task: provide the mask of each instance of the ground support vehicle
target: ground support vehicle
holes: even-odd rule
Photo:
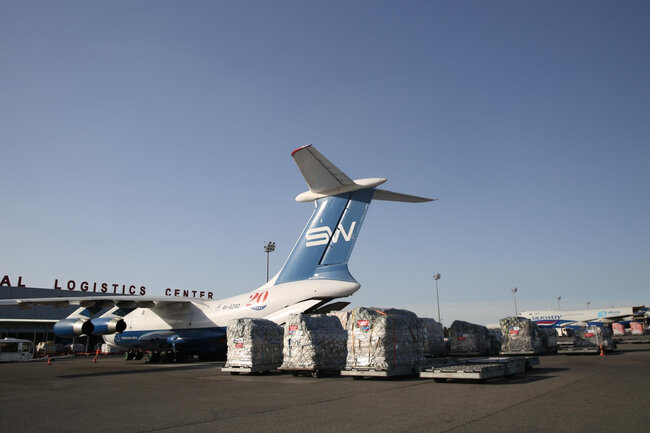
[[[32,341],[13,338],[5,338],[0,340],[0,362],[19,362],[30,361],[33,359],[34,347]]]

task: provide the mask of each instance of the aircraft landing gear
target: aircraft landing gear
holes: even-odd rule
[[[151,351],[146,353],[146,362],[151,363],[156,363],[160,362],[161,356],[160,352],[155,351]]]
[[[138,349],[132,349],[124,353],[124,359],[128,361],[133,360],[140,360],[142,359],[144,355],[143,351],[142,351]]]

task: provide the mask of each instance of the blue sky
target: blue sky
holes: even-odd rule
[[[0,141],[3,168],[0,172],[0,274],[22,275],[30,286],[50,287],[55,278],[146,285],[150,294],[161,294],[165,287],[211,290],[220,298],[255,289],[265,281],[264,240],[275,240],[278,249],[271,255],[271,271],[277,271],[292,248],[313,207],[293,201],[306,186],[289,154],[295,148],[310,142],[352,178],[387,177],[389,190],[440,198],[429,204],[372,203],[349,267],[363,287],[352,297],[353,305],[407,307],[424,316],[436,316],[433,274],[438,271],[443,321],[494,322],[513,311],[511,287],[518,287],[518,310],[556,308],[559,295],[564,309],[650,303],[647,272],[650,262],[650,115],[649,3],[645,2],[530,2],[246,1],[34,2],[0,1]]]

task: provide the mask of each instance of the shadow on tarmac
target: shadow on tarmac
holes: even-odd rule
[[[159,367],[146,369],[129,370],[109,371],[96,372],[79,374],[75,374],[56,376],[60,378],[73,379],[87,377],[116,376],[123,375],[140,374],[157,373],[171,371],[185,371],[189,370],[212,369],[217,368],[219,364],[209,364],[193,365],[189,364],[181,366]]]
[[[536,382],[553,378],[559,376],[552,373],[558,373],[569,370],[568,368],[538,368],[536,367],[520,376],[516,376],[513,378],[507,378],[505,383],[518,384],[529,383]]]
[[[617,348],[615,351],[611,353],[606,353],[605,357],[614,354],[621,354],[631,352],[637,352],[650,351],[650,348],[646,346],[647,347],[628,347],[631,345],[626,345],[625,349]]]

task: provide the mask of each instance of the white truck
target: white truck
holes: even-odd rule
[[[33,359],[34,349],[33,342],[26,340],[11,338],[5,338],[0,341],[0,362],[18,362],[29,361]]]

